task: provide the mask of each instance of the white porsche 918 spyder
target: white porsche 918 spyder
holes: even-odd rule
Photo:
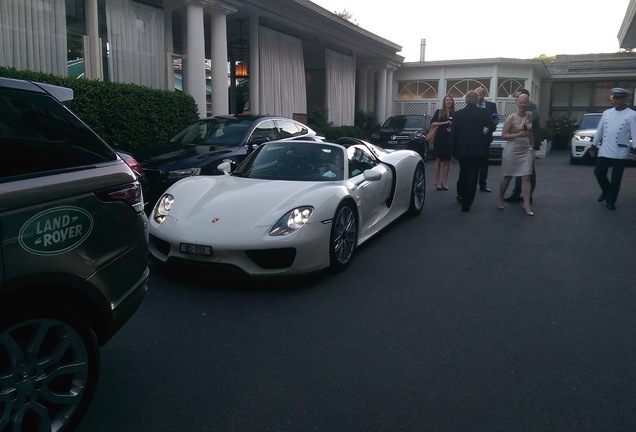
[[[215,176],[196,176],[183,179],[172,185],[158,201],[150,217],[150,252],[159,263],[189,263],[230,268],[252,277],[300,275],[325,269],[342,270],[351,262],[355,248],[405,213],[415,216],[421,213],[425,199],[425,170],[423,161],[418,153],[408,150],[387,151],[359,139],[343,138],[336,143],[308,141],[277,141],[264,144],[255,150],[230,174],[230,163],[219,165],[225,175]]]

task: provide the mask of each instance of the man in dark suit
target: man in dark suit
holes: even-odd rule
[[[477,187],[480,167],[484,157],[487,157],[487,151],[484,145],[484,136],[495,131],[496,127],[489,111],[477,107],[478,95],[476,91],[469,91],[465,98],[467,106],[460,110],[456,111],[453,117],[451,133],[451,154],[454,159],[459,160],[460,166],[459,178],[457,184],[457,199],[462,205],[462,212],[468,212],[473,202]]]
[[[490,146],[493,140],[493,130],[484,136],[484,146],[486,150],[486,154],[480,167],[479,180],[479,191],[491,193],[491,191],[487,186],[487,179],[489,167],[489,156]],[[499,123],[499,119],[495,102],[485,101],[486,90],[482,87],[478,87],[475,91],[479,97],[477,105],[478,107],[487,109],[495,126]]]

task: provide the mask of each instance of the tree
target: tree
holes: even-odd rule
[[[545,54],[541,54],[541,55],[533,59],[536,60],[542,60],[546,66],[550,64],[556,60],[556,56],[549,56]]]
[[[358,21],[354,18],[352,14],[345,9],[344,9],[340,12],[334,11],[334,15],[335,14],[341,18],[346,20],[356,25],[358,25]]]

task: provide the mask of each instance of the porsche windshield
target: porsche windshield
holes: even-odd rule
[[[177,144],[218,145],[232,147],[242,144],[249,128],[253,125],[253,121],[244,120],[242,121],[231,119],[213,119],[199,121],[187,127],[181,131],[170,140],[170,143]]]
[[[344,152],[342,147],[314,142],[310,143],[294,141],[265,144],[250,154],[233,174],[241,177],[262,179],[300,181],[331,181],[344,180]]]

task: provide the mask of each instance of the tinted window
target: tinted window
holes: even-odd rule
[[[243,139],[252,123],[251,121],[239,121],[232,119],[214,119],[197,122],[187,127],[174,136],[170,141],[171,143],[190,144],[199,144],[216,145],[235,146],[242,143]]]
[[[233,175],[252,178],[278,180],[307,181],[331,181],[342,180],[344,171],[343,156],[344,152],[342,147],[325,144],[313,143],[309,144],[295,141],[280,142],[263,145],[249,155],[238,168]]]
[[[582,129],[596,129],[600,120],[601,116],[602,115],[597,115],[593,116],[583,116],[579,128]]]
[[[302,127],[300,124],[291,121],[281,120],[276,120],[279,127],[281,138],[290,138],[305,134],[307,133],[307,129]]]
[[[0,88],[0,177],[19,175],[26,175],[54,170],[66,169],[95,164],[116,159],[115,153],[107,146],[84,124],[55,100],[47,95],[13,89]]]
[[[252,135],[252,139],[259,137],[264,137],[271,141],[280,139],[279,137],[276,126],[273,120],[267,120],[260,123],[254,131]]]
[[[376,160],[366,147],[356,145],[350,147],[347,149],[349,162],[349,176],[352,177],[362,174],[365,170],[373,168],[377,164]]]

